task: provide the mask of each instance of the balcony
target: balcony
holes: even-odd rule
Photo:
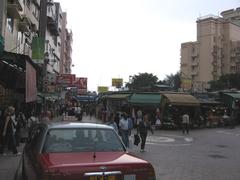
[[[192,71],[191,74],[191,76],[195,76],[198,75],[198,71],[194,70],[196,71]]]
[[[7,8],[7,13],[8,13],[10,17],[17,19],[21,19],[21,15],[20,12],[23,11],[23,7],[24,7],[22,0],[12,0],[14,1],[9,2],[11,1],[8,1]]]
[[[29,19],[27,18],[29,17],[24,16],[20,22],[19,20],[19,25],[18,25],[20,33],[21,32],[30,32],[31,30],[30,29],[31,23]]]
[[[48,28],[52,34],[56,35],[57,37],[59,35],[58,24],[56,20],[52,20],[51,18],[48,18],[47,25],[48,23]]]
[[[192,62],[191,66],[198,66],[198,62],[194,62],[196,61]]]
[[[34,4],[35,3],[39,8],[40,6],[40,1],[42,0],[32,0]]]
[[[54,1],[52,0],[47,0],[47,4],[51,6],[55,5],[54,4]]]
[[[48,28],[52,34],[56,35],[57,37],[59,34],[58,22],[56,18],[53,14],[48,14],[47,17],[47,22]]]
[[[196,52],[193,52],[191,56],[194,57],[198,57],[200,55]]]

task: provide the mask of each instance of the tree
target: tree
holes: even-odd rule
[[[240,77],[240,73],[236,73],[238,74],[227,74],[220,77],[219,80],[215,81],[210,81],[211,89],[212,90],[230,89],[234,88],[239,89],[240,89],[240,80],[239,82]]]
[[[163,81],[165,84],[170,86],[174,88],[173,89],[177,90],[179,89],[181,85],[180,74],[178,71],[176,74],[174,74],[166,75],[166,77]]]
[[[156,76],[151,73],[150,74],[148,73],[140,73],[137,75],[132,76],[130,80],[126,85],[126,87],[128,87],[130,91],[138,91],[136,92],[145,91],[151,91],[155,84],[157,84],[158,80],[157,76]]]

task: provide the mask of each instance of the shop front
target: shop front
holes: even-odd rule
[[[129,99],[129,104],[132,110],[133,109],[135,113],[135,115],[138,110],[141,110],[143,114],[148,114],[150,119],[153,125],[156,121],[156,112],[158,108],[159,110],[161,98],[162,97],[160,93],[135,93],[131,95]]]
[[[0,107],[1,109],[7,106],[11,105],[15,107],[17,111],[26,111],[27,105],[30,103],[37,101],[37,91],[36,78],[37,68],[29,57],[29,56],[14,53],[6,52],[4,51],[0,57]],[[32,105],[29,107],[33,107]]]
[[[193,96],[188,94],[172,93],[164,93],[163,95],[162,93],[161,106],[160,104],[161,110],[161,115],[162,123],[163,127],[170,128],[179,128],[181,127],[182,115],[187,112],[190,118],[190,123],[191,127],[193,127],[197,126],[197,121],[199,118],[199,112],[200,104],[198,100]]]

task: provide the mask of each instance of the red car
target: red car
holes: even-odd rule
[[[156,178],[153,166],[147,161],[128,153],[123,143],[117,133],[111,126],[98,124],[86,123],[66,123],[60,122],[58,123],[40,123],[33,127],[30,132],[28,141],[24,148],[23,155],[22,171],[23,179],[28,180],[155,180]]]

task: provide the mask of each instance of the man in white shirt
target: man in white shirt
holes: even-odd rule
[[[122,140],[127,148],[128,146],[129,148],[129,125],[128,118],[126,113],[123,113],[122,117],[119,122],[119,129],[122,139]]]
[[[182,117],[182,131],[184,135],[185,131],[188,135],[189,131],[189,123],[190,125],[189,115],[186,113],[184,113]]]

